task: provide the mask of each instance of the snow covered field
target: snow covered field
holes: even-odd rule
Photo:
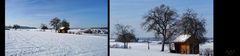
[[[148,44],[146,43],[130,43],[127,45],[131,47],[131,49],[114,48],[110,48],[110,56],[199,56],[199,54],[181,54],[173,53],[169,53],[169,50],[168,45],[165,45],[165,49],[164,52],[161,52],[161,46],[162,48],[161,44],[157,44],[157,42],[153,42],[148,45],[150,45],[150,50],[146,49],[148,48],[147,46]],[[207,44],[200,45],[200,50],[205,48],[209,48],[213,49],[213,43],[205,43]],[[123,45],[123,43],[118,42],[114,42],[112,41],[111,40],[110,45],[118,44],[119,45]]]
[[[53,31],[48,31],[44,32],[33,30],[5,30],[5,55],[8,56],[107,56],[107,49],[108,51],[107,45],[108,47],[107,40],[107,36],[103,36],[87,35],[65,34],[67,33],[56,33]]]

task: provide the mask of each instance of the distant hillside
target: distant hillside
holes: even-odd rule
[[[91,29],[108,29],[108,27],[91,27]]]
[[[20,26],[19,30],[20,29],[38,29],[35,27],[24,26]],[[13,27],[11,26],[5,26],[5,28],[11,29]]]
[[[20,26],[20,29],[38,29],[36,27],[32,27],[26,26]]]

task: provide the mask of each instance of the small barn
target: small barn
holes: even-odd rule
[[[58,33],[68,33],[69,28],[65,27],[60,27],[58,31]]]
[[[195,42],[197,40],[195,38],[190,35],[186,34],[178,36],[175,40],[173,40],[170,44],[170,52],[175,53],[190,54],[198,54],[199,52],[199,43]]]

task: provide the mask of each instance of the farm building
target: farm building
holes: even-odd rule
[[[58,31],[58,33],[67,33],[69,29],[70,28],[64,27],[60,27]]]
[[[183,35],[178,36],[175,40],[172,41],[172,43],[170,43],[170,52],[175,53],[190,54],[198,54],[199,52],[199,43],[194,41],[196,41],[196,39],[190,35],[186,34],[185,34]]]

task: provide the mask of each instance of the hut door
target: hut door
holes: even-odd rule
[[[181,53],[185,54],[189,54],[190,52],[190,46],[186,44],[182,44],[181,47],[180,52],[181,50]]]

